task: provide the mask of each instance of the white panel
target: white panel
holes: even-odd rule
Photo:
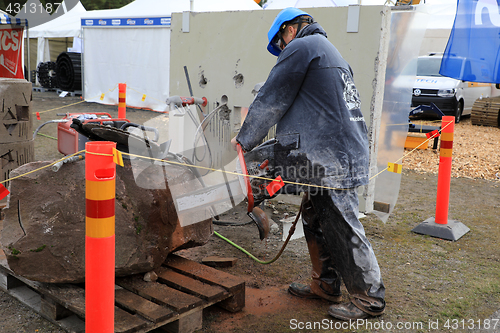
[[[349,33],[357,33],[359,29],[360,5],[349,5],[348,8],[347,28],[346,32]]]
[[[182,17],[182,31],[185,33],[189,33],[189,26],[190,12],[184,11]]]

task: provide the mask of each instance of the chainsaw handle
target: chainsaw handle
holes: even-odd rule
[[[240,164],[242,171],[247,192],[248,208],[248,212],[252,212],[252,211],[254,207],[254,199],[250,182],[250,179],[248,175],[246,164],[244,157],[243,150],[240,144],[238,142],[237,145],[237,152]]]
[[[196,97],[173,96],[172,96],[168,98],[167,98],[166,102],[168,105],[173,104],[179,107],[182,106],[198,104],[204,107],[208,104],[208,100],[204,97],[200,98]]]
[[[159,130],[153,127],[149,127],[142,125],[137,124],[128,122],[130,123],[125,123],[122,125],[121,125],[120,129],[125,131],[128,127],[134,127],[138,128],[143,131],[150,131],[154,133],[154,137],[152,140],[152,141],[157,142],[159,138]]]

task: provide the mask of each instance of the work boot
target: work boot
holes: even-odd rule
[[[292,284],[289,289],[290,293],[297,296],[307,298],[322,298],[337,303],[341,301],[341,293],[340,289],[342,279],[340,275],[334,267],[334,263],[332,259],[331,254],[328,250],[323,234],[318,221],[317,215],[306,193],[303,198],[302,207],[302,212],[304,231],[305,236],[310,256],[312,267],[312,283],[308,286],[296,284]]]
[[[290,285],[288,289],[289,293],[295,296],[306,299],[317,299],[322,298],[329,301],[337,303],[341,302],[341,298],[340,289],[337,294],[328,292],[324,287],[322,283],[319,284],[314,281],[309,286],[295,282]]]
[[[346,321],[352,320],[373,318],[379,316],[383,314],[385,309],[385,302],[382,300],[376,302],[371,305],[367,301],[355,299],[357,300],[352,302],[332,305],[329,307],[328,312],[334,318]],[[362,304],[363,306],[363,310],[361,310],[357,303]]]

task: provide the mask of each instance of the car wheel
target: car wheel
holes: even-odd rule
[[[459,101],[455,109],[455,123],[459,123],[461,119],[463,111],[463,101]]]

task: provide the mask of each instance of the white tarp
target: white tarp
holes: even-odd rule
[[[88,12],[81,20],[83,35],[83,88],[84,98],[89,101],[107,104],[118,104],[118,83],[127,83],[126,104],[131,107],[148,108],[159,111],[164,111],[168,108],[165,102],[169,94],[170,34],[170,25],[171,13],[178,12],[193,11],[198,12],[217,11],[258,10],[262,8],[252,0],[166,0],[162,1],[152,0],[137,0],[119,9]]]

